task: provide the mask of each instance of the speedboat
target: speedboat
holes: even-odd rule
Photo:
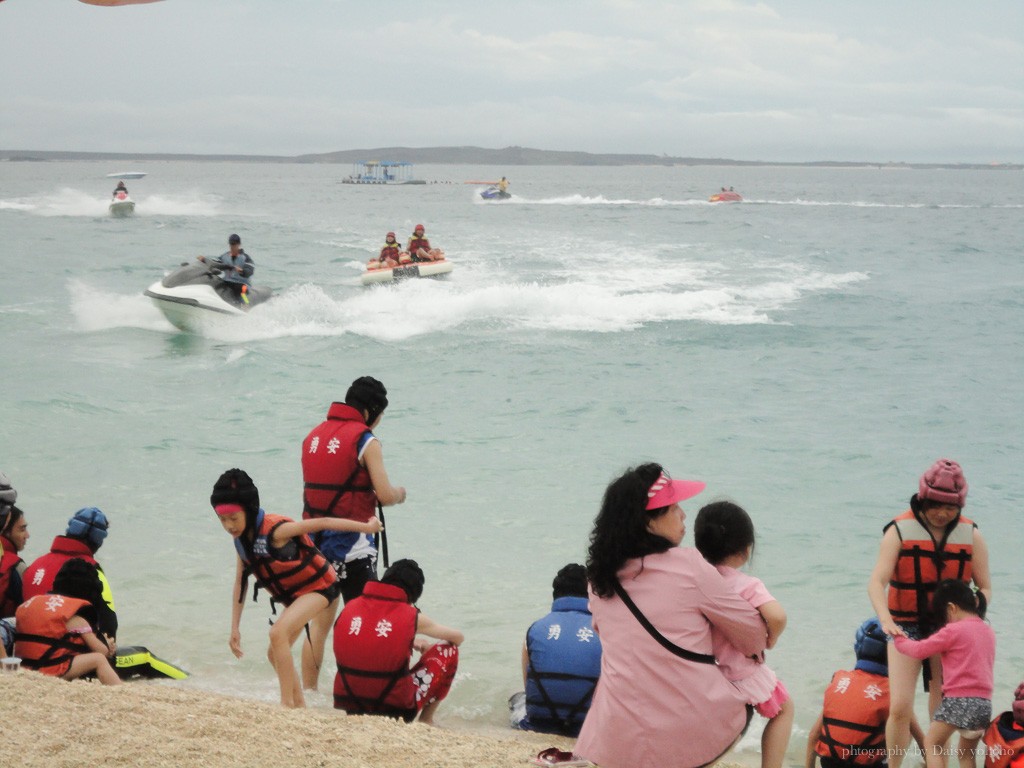
[[[483,199],[490,200],[498,200],[509,199],[512,195],[496,186],[491,186],[486,189],[481,191],[480,195]]]
[[[453,269],[452,263],[445,259],[437,261],[426,261],[403,264],[390,268],[386,267],[365,270],[360,279],[363,285],[392,282],[409,279],[427,277],[439,277],[449,274]]]
[[[738,193],[730,189],[731,190],[723,190],[710,196],[709,202],[739,202],[743,200],[742,196]]]
[[[112,216],[117,217],[125,217],[134,214],[135,202],[130,199],[127,192],[119,191],[114,196],[112,201],[109,206],[109,211]]]
[[[243,295],[247,301],[238,302],[234,290],[219,276],[223,265],[214,262],[208,263],[195,261],[182,263],[179,267],[145,290],[144,295],[148,296],[173,326],[185,331],[199,332],[210,321],[220,317],[234,317],[246,315],[251,308],[268,300],[272,294],[272,289],[248,286]]]

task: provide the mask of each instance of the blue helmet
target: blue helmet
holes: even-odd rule
[[[876,674],[887,675],[888,671],[887,662],[887,638],[876,618],[872,618],[863,622],[856,631],[854,647],[857,659],[855,668],[861,670]]]
[[[109,525],[105,514],[99,509],[95,507],[87,507],[77,511],[69,521],[66,532],[66,536],[84,541],[95,551],[99,548],[106,537]]]

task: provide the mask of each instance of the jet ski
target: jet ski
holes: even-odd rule
[[[251,308],[268,300],[272,294],[272,289],[248,286],[243,296],[247,301],[238,302],[234,289],[221,278],[220,273],[224,266],[216,262],[204,262],[195,261],[182,263],[179,267],[145,290],[144,295],[148,296],[173,326],[185,331],[199,332],[206,323],[219,317],[244,316]]]
[[[125,217],[134,214],[135,202],[130,199],[127,192],[120,191],[115,194],[113,199],[109,206],[109,211],[112,216],[117,217]]]
[[[480,196],[484,199],[489,200],[498,200],[509,199],[512,195],[496,186],[491,186],[480,192]]]

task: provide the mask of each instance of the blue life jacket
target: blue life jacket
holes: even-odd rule
[[[562,597],[554,600],[551,613],[532,624],[527,633],[526,643],[529,660],[526,684],[526,701],[527,715],[520,725],[522,729],[574,736],[578,734],[590,705],[600,672],[601,643],[592,626],[592,618],[586,597]]]

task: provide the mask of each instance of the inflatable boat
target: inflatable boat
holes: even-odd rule
[[[743,200],[742,196],[737,192],[730,190],[724,190],[709,197],[709,202],[739,202]]]
[[[361,284],[366,285],[394,282],[409,279],[427,277],[439,277],[449,274],[453,269],[453,264],[445,259],[438,261],[429,261],[404,264],[391,268],[368,269],[361,276]]]

